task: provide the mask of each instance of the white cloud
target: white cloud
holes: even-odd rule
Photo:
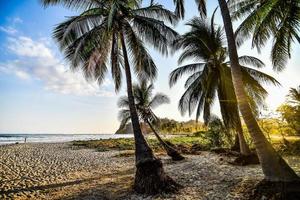
[[[9,24],[8,26],[0,26],[0,31],[1,31],[9,35],[14,35],[19,31],[16,29],[16,25],[24,22],[23,21],[21,18],[17,17],[13,18],[9,18],[7,19]]]
[[[18,17],[14,17],[12,20],[13,25],[14,24],[23,23],[23,20],[22,19]]]
[[[7,34],[12,35],[18,32],[17,31],[17,30],[11,26],[5,26],[7,27],[1,26],[0,27],[0,31],[5,32]]]
[[[24,80],[40,80],[44,84],[44,88],[47,90],[64,94],[69,94],[91,96],[114,96],[113,92],[108,90],[107,87],[111,86],[111,82],[108,78],[104,82],[103,87],[100,88],[96,83],[88,83],[80,72],[74,72],[69,70],[69,68],[56,57],[45,39],[35,41],[28,37],[9,37],[7,47],[11,53],[18,57],[16,60],[11,60],[4,63],[0,63],[0,73],[6,73],[13,74]]]
[[[34,41],[30,38],[21,36],[22,37],[12,38],[13,37],[8,38],[8,49],[13,53],[18,56],[32,57],[34,58],[49,59],[52,61],[54,59],[55,59],[51,51],[43,42],[39,41]]]

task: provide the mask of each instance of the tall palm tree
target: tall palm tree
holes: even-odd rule
[[[144,123],[148,124],[151,129],[161,145],[166,151],[169,156],[174,160],[182,160],[185,158],[171,146],[165,142],[161,138],[154,127],[154,125],[159,123],[159,119],[152,110],[163,104],[170,102],[170,99],[165,95],[161,93],[156,93],[153,97],[153,91],[154,87],[152,83],[148,85],[146,81],[141,81],[140,84],[133,85],[133,93],[135,101],[137,112],[140,118]],[[126,125],[130,119],[130,115],[129,102],[127,96],[124,96],[119,98],[118,105],[121,109],[119,113],[119,118],[121,122],[120,127],[121,129],[126,126]]]
[[[273,63],[274,69],[279,70],[285,68],[287,61],[291,56],[292,47],[292,43],[296,42],[300,43],[300,2],[299,0],[231,0],[229,6],[230,10],[233,14],[233,20],[244,19],[236,31],[237,40],[240,45],[247,38],[252,38],[252,46],[257,48],[259,51],[272,37],[273,39],[271,58]]]
[[[262,168],[266,180],[273,181],[290,181],[299,180],[299,178],[293,170],[279,154],[275,150],[265,137],[257,122],[250,105],[248,100],[244,86],[244,81],[242,77],[242,68],[239,61],[235,37],[233,30],[231,18],[226,0],[218,0],[226,34],[228,46],[229,55],[231,63],[231,67],[232,79],[238,103],[240,111],[251,136],[254,142],[256,149]]]
[[[185,84],[186,89],[179,102],[179,108],[182,114],[188,112],[190,116],[196,108],[196,121],[203,110],[204,121],[207,125],[211,117],[211,108],[214,103],[217,95],[218,96],[222,117],[225,125],[228,130],[235,129],[238,135],[240,146],[240,150],[242,154],[246,155],[250,154],[250,150],[244,139],[236,98],[232,82],[230,68],[230,62],[226,61],[227,55],[227,51],[224,44],[222,27],[216,27],[214,23],[214,13],[210,22],[202,18],[198,17],[193,18],[187,25],[190,26],[190,30],[174,42],[174,48],[177,50],[181,49],[183,50],[179,58],[179,64],[192,59],[199,61],[191,64],[185,65],[176,69],[171,73],[169,82],[171,87],[184,75],[189,75]],[[242,75],[245,82],[249,99],[254,99],[252,106],[255,107],[263,102],[267,92],[259,83],[263,82],[275,84],[279,84],[274,78],[254,69],[243,66],[242,71]],[[264,63],[255,57],[247,56],[243,56],[239,58],[242,63],[256,67],[263,67]]]
[[[132,89],[132,81],[131,70],[133,69],[138,78],[143,79],[153,79],[156,75],[156,66],[146,48],[144,42],[152,45],[163,54],[167,54],[169,41],[176,37],[177,33],[165,24],[164,21],[172,24],[176,23],[177,18],[173,13],[157,4],[153,4],[147,7],[141,7],[141,0],[136,0],[41,0],[44,6],[55,5],[59,4],[71,9],[82,12],[77,16],[70,17],[65,21],[56,26],[53,35],[70,64],[72,69],[81,69],[88,80],[97,80],[100,85],[102,83],[110,65],[112,77],[114,81],[116,93],[120,90],[122,79],[122,69],[124,69],[126,78],[128,98],[131,117],[134,133],[135,146],[136,168],[134,188],[138,193],[156,193],[163,190],[176,189],[177,185],[173,180],[164,173],[163,167],[161,161],[155,157],[151,149],[147,143],[141,131],[139,120],[135,105]]]
[[[259,159],[266,179],[272,181],[272,180],[289,181],[294,180],[299,178],[296,174],[280,156],[276,153],[274,149],[264,136],[257,122],[250,105],[244,86],[242,75],[242,69],[239,62],[235,35],[233,30],[231,18],[230,14],[226,0],[218,0],[225,29],[228,46],[229,55],[231,63],[231,72],[234,89],[236,95],[239,108],[245,123],[254,142]],[[205,13],[206,0],[195,0],[198,6],[201,16],[205,16],[206,12]],[[282,30],[280,34],[286,34],[289,32],[285,32]],[[269,0],[269,2],[274,2],[277,0]],[[297,13],[297,17],[299,12],[297,7]],[[248,0],[248,2],[253,2],[252,0]],[[265,2],[268,0],[263,0],[261,2]],[[292,44],[288,42],[284,43]],[[293,31],[293,29],[288,29]],[[282,37],[283,39],[287,37]]]

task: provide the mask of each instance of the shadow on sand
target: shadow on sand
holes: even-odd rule
[[[44,185],[22,188],[11,189],[11,190],[0,191],[0,195],[8,195],[10,196],[18,193],[27,192],[31,192],[33,193],[37,191],[44,192],[54,191],[57,197],[62,200],[83,199],[93,199],[114,200],[119,199],[132,193],[133,175],[134,169],[129,169],[131,170],[122,171],[114,174],[98,175],[94,177],[72,181],[60,183]]]

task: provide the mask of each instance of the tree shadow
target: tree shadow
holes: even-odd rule
[[[133,177],[134,170],[132,169],[130,170],[124,171],[120,173],[116,174],[110,178],[109,182],[98,182],[83,189],[70,195],[59,198],[62,200],[85,200],[89,199],[110,200],[114,200],[123,199],[127,196],[131,195],[133,192],[132,187],[134,178]]]
[[[62,196],[58,198],[63,200],[78,199],[101,199],[105,200],[117,199],[132,192],[131,188],[133,181],[133,169],[123,171],[109,174],[99,175],[89,178],[52,184],[34,186],[25,188],[19,188],[7,190],[0,190],[0,195],[13,195],[17,193],[42,191],[47,193],[50,190],[59,190],[63,191]]]

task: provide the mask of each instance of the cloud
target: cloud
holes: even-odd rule
[[[18,17],[15,17],[11,19],[12,23],[15,24],[23,23],[23,20],[22,19]]]
[[[23,21],[22,19],[18,17],[13,17],[15,18],[8,18],[7,20],[10,25],[6,26],[0,26],[0,31],[1,31],[9,35],[14,35],[19,31],[16,29],[16,25],[24,22]]]
[[[8,49],[13,53],[18,56],[23,56],[35,58],[44,59],[49,59],[51,60],[55,59],[51,51],[43,42],[39,41],[34,41],[30,38],[21,36],[22,37],[12,38],[13,37],[8,38]]]
[[[95,83],[88,83],[80,72],[72,72],[67,65],[63,63],[56,57],[45,39],[37,40],[36,41],[28,37],[21,36],[23,37],[8,37],[7,49],[11,52],[10,53],[16,56],[16,60],[11,60],[4,63],[0,63],[0,73],[13,74],[23,80],[37,80],[42,82],[46,90],[64,94],[68,94],[90,96],[112,96],[115,94],[108,89],[112,84],[110,80],[107,78],[101,88]]]
[[[17,31],[17,30],[11,26],[3,27],[5,26],[0,26],[0,31],[5,32],[7,34],[12,35],[18,32]]]

